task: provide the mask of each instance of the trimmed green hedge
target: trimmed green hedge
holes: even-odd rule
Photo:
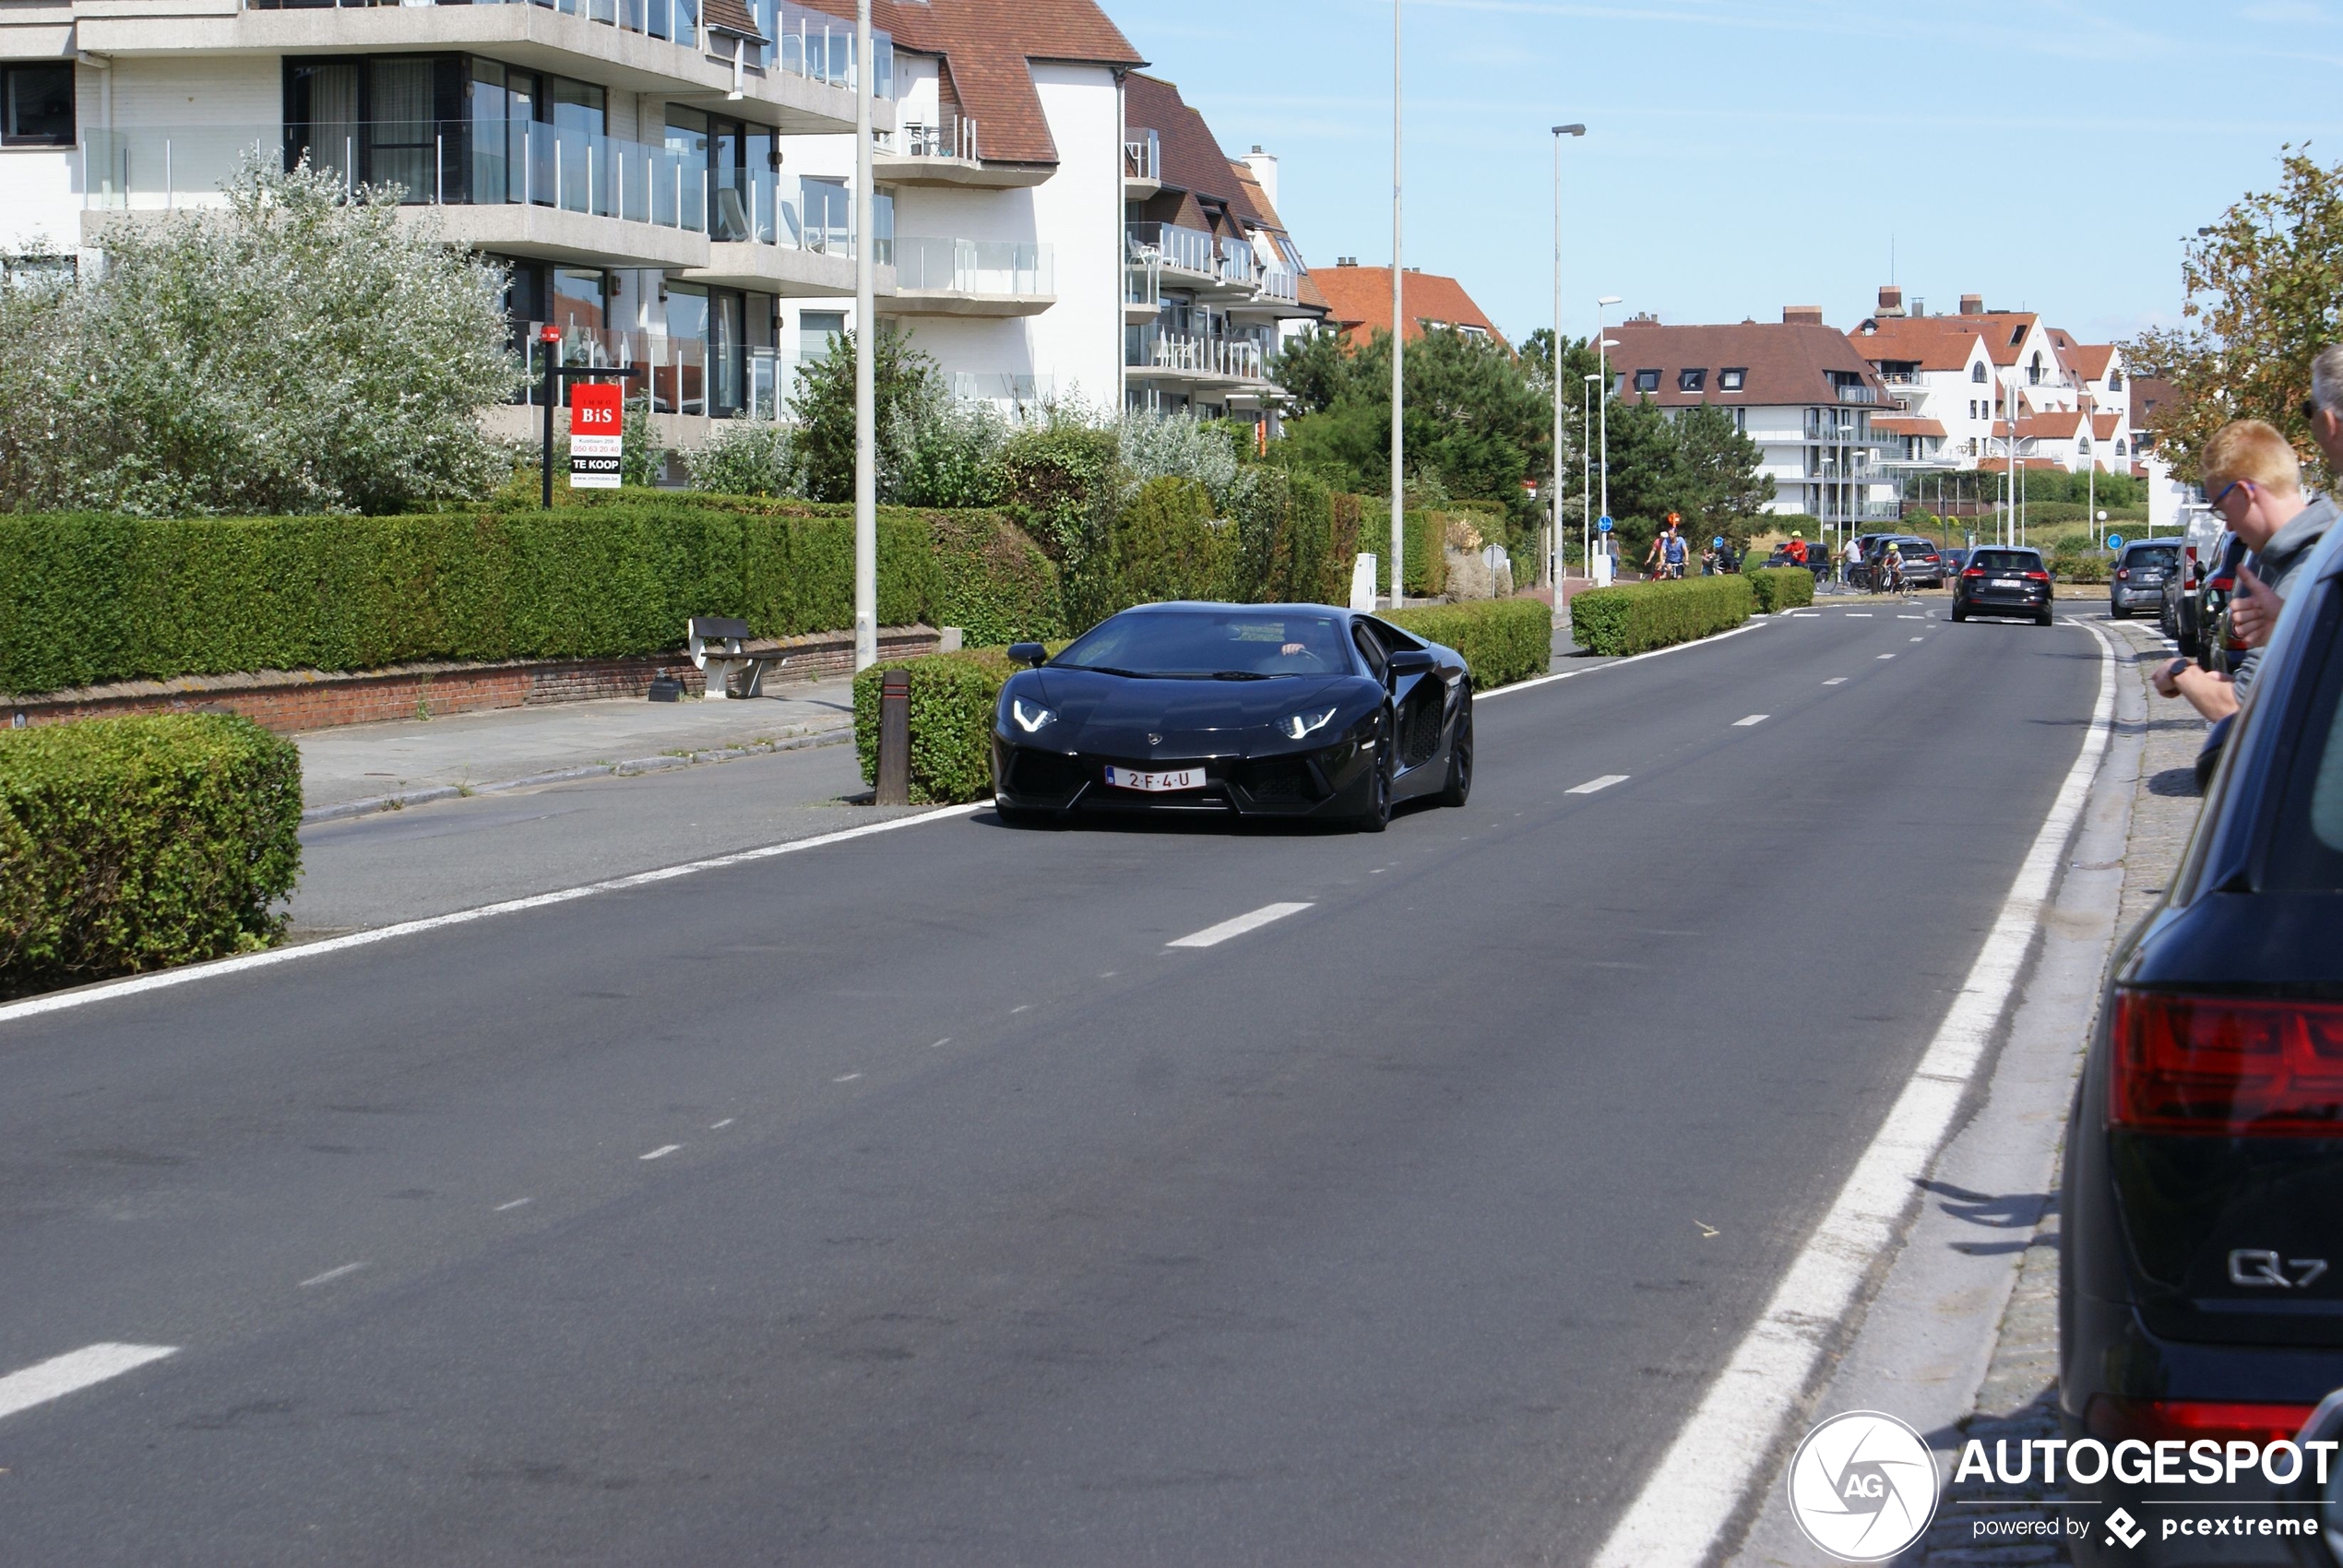
[[[0,692],[31,693],[112,680],[279,669],[361,670],[410,660],[614,657],[675,648],[691,614],[738,615],[769,636],[835,630],[852,624],[851,509],[725,498],[627,498],[538,511],[418,516],[163,520],[89,515],[0,515]],[[1055,569],[1023,535],[993,513],[930,514],[888,508],[879,518],[879,612],[882,624],[959,624],[976,643],[1062,632]]]
[[[1814,601],[1814,575],[1809,569],[1799,567],[1755,568],[1742,575],[1750,586],[1756,612],[1770,614],[1781,610],[1809,605]]]
[[[263,948],[280,936],[284,919],[272,906],[291,893],[299,872],[302,799],[299,753],[291,742],[242,718],[223,715],[176,715],[93,720],[0,732],[0,996]]]
[[[991,738],[1000,691],[1016,669],[1002,648],[983,648],[875,664],[857,674],[853,685],[856,746],[865,783],[876,781],[881,682],[886,670],[901,669],[910,675],[910,798],[914,803],[941,804],[984,799],[991,795]]]
[[[1535,598],[1522,597],[1396,612],[1384,617],[1412,633],[1457,649],[1469,663],[1475,690],[1485,691],[1549,672],[1552,659],[1552,611]]]
[[[1574,642],[1586,651],[1607,657],[1638,653],[1709,636],[1743,624],[1753,612],[1754,595],[1748,576],[1724,576],[1637,584],[1589,590],[1570,600]]]

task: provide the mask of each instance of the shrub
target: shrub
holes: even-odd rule
[[[721,421],[708,440],[686,455],[684,461],[692,490],[730,495],[760,497],[802,496],[804,491],[790,427],[747,421]]]
[[[739,615],[764,636],[838,631],[852,624],[853,550],[850,509],[738,497],[656,497],[622,493],[540,510],[409,517],[165,521],[111,516],[0,517],[0,692],[30,693],[109,680],[277,669],[360,670],[419,659],[494,659],[620,657],[674,648],[691,614]],[[992,513],[945,517],[889,508],[879,516],[879,618],[891,625],[923,620],[971,627],[981,641],[1061,625],[1054,576],[1038,552]]]
[[[1403,536],[1406,547],[1406,593],[1412,598],[1438,598],[1446,591],[1445,518],[1428,511],[1411,509],[1406,515]],[[1390,586],[1390,510],[1388,497],[1360,497],[1357,552],[1374,552],[1377,556],[1378,590],[1388,593]],[[1345,582],[1351,556],[1344,556]]]
[[[1201,482],[1168,476],[1146,482],[1122,509],[1114,526],[1113,555],[1117,609],[1137,603],[1214,599],[1228,590],[1228,559],[1235,543],[1212,517],[1212,498]]]
[[[103,719],[0,732],[0,996],[208,958],[266,946],[280,934],[284,919],[272,907],[291,891],[300,866],[301,778],[297,748],[248,720],[222,714]]]
[[[945,804],[983,799],[991,794],[991,739],[999,694],[1014,669],[1002,649],[988,648],[875,664],[857,674],[853,685],[856,746],[865,783],[876,781],[881,684],[886,671],[898,668],[909,673],[910,769],[911,800],[916,803]]]
[[[1713,635],[1742,624],[1752,613],[1753,591],[1748,576],[1726,576],[1629,585],[1587,591],[1570,600],[1574,640],[1581,648],[1600,656],[1612,657],[1642,652]]]
[[[1754,569],[1742,575],[1750,587],[1755,612],[1769,614],[1782,610],[1808,605],[1814,602],[1814,576],[1810,570],[1799,567]]]
[[[1407,630],[1458,650],[1469,665],[1475,688],[1485,691],[1546,673],[1552,665],[1552,612],[1541,600],[1524,597],[1396,612],[1384,617]]]

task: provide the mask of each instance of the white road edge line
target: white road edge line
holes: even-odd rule
[[[1630,776],[1619,775],[1606,775],[1588,781],[1566,790],[1565,794],[1579,795],[1589,795],[1628,780]]]
[[[1731,631],[1630,656],[1620,658],[1587,668],[1534,677],[1473,695],[1476,703],[1545,685],[1689,649],[1706,647],[1742,635],[1770,624],[1767,619],[1754,617],[1751,622]]]
[[[992,807],[989,800],[924,813],[542,894],[354,932],[333,938],[166,970],[0,1006],[0,1023],[75,1008],[135,993],[204,980],[246,970],[293,962],[444,928],[656,884],[672,879],[817,849],[865,837],[969,814]]]
[[[1754,714],[1735,721],[1733,727],[1751,727],[1766,721],[1770,716],[1766,714]]]
[[[298,1282],[301,1289],[313,1288],[351,1275],[365,1267],[365,1263],[362,1261],[341,1265]]]
[[[1167,948],[1202,948],[1215,945],[1313,907],[1310,902],[1280,902],[1270,904],[1168,943]]]
[[[178,1348],[101,1342],[66,1352],[0,1378],[0,1418],[4,1418],[177,1353]]]
[[[1959,993],[1894,1106],[1767,1303],[1592,1560],[1591,1568],[1699,1568],[1739,1510],[1750,1487],[1773,1468],[1773,1444],[1809,1385],[1826,1343],[1854,1302],[1872,1262],[1895,1244],[1923,1178],[1955,1122],[2021,971],[2064,850],[2109,744],[2115,697],[2115,652],[2111,639],[2092,627],[2101,651],[2099,695],[2083,745],[2028,853]]]

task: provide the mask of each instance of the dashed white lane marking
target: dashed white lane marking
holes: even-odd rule
[[[1826,680],[1823,683],[1827,686],[1845,683],[1848,678],[1844,677],[1838,677]]]
[[[946,1037],[932,1043],[930,1049],[937,1049],[950,1042],[951,1037]]]
[[[1733,727],[1752,727],[1764,721],[1771,716],[1766,714],[1754,714],[1735,721]]]
[[[1588,795],[1626,781],[1630,776],[1619,775],[1606,775],[1585,782],[1565,791],[1566,794],[1580,795]]]
[[[1208,947],[1253,931],[1313,907],[1310,902],[1280,902],[1270,904],[1168,943],[1168,947],[1189,948]]]
[[[1920,643],[1925,639],[1921,636],[1916,636],[1908,639],[1913,643]]]
[[[708,1131],[721,1130],[733,1124],[737,1119],[729,1117],[709,1125]]]
[[[1012,1009],[1012,1016],[1029,1010],[1033,1004],[1019,1004]]]
[[[1897,656],[1891,653],[1887,653],[1877,656],[1879,659],[1891,659]]]
[[[331,1269],[300,1282],[300,1288],[306,1289],[315,1287],[351,1275],[367,1265],[362,1261],[349,1264]]]
[[[831,1081],[835,1084],[842,1084],[857,1080],[863,1076],[862,1073],[857,1072],[837,1076]]]
[[[1845,615],[1849,618],[1873,618],[1873,612],[1844,612]]]
[[[495,1206],[493,1212],[505,1212],[529,1205],[532,1200],[527,1196]]]
[[[659,1147],[637,1158],[644,1162],[659,1159],[680,1150],[683,1146],[676,1144],[672,1144]]]
[[[2114,643],[2093,629],[2101,647],[2099,695],[2083,743],[1959,991],[1920,1062],[1826,1213],[1784,1276],[1756,1324],[1748,1330],[1592,1561],[1594,1568],[1692,1568],[1704,1562],[1762,1472],[1778,1460],[1776,1443],[1843,1316],[1857,1299],[1873,1261],[1893,1244],[1921,1180],[1955,1123],[1973,1076],[1986,1061],[1995,1025],[2017,980],[2051,893],[2059,857],[2086,802],[2109,740],[2115,695]]]
[[[0,1419],[121,1374],[175,1353],[179,1348],[100,1342],[30,1365],[0,1379]]]
[[[1925,620],[1927,616],[1920,614],[1899,614],[1895,618],[1909,620]]]

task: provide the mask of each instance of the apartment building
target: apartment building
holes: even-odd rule
[[[1126,407],[1274,423],[1279,393],[1271,377],[1279,347],[1291,331],[1306,329],[1326,314],[1299,251],[1272,205],[1275,160],[1256,148],[1252,163],[1231,160],[1204,120],[1168,81],[1135,71],[1126,80],[1125,268],[1124,348]]]
[[[1670,326],[1643,315],[1612,327],[1613,395],[1623,399],[1646,399],[1671,412],[1702,405],[1725,409],[1761,451],[1761,470],[1775,481],[1774,514],[1810,514],[1835,529],[1893,520],[1900,516],[1885,458],[1901,448],[1901,438],[1877,427],[1877,415],[1891,409],[1877,372],[1857,351],[1848,334],[1825,325],[1818,307],[1785,307],[1782,322],[1708,326]]]
[[[797,138],[852,130],[858,62],[850,26],[788,0],[558,0],[558,4],[308,5],[288,0],[33,0],[0,10],[0,52],[11,90],[48,105],[0,146],[0,243],[85,261],[102,252],[109,229],[175,208],[219,203],[219,185],[247,155],[309,162],[351,183],[398,186],[408,209],[508,267],[515,339],[532,344],[540,323],[560,327],[566,358],[644,363],[657,409],[684,424],[743,411],[770,391],[781,302],[852,291],[851,195],[841,180],[801,177],[786,152]],[[891,41],[881,35],[872,59],[880,125],[893,132]]]

